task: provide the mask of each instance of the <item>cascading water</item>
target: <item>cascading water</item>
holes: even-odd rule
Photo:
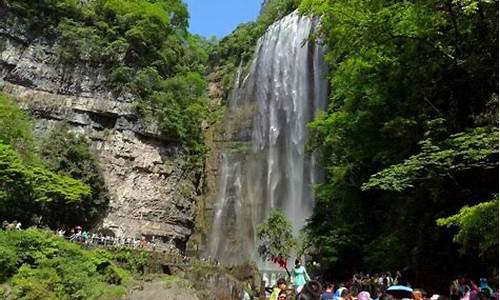
[[[319,169],[315,164],[313,155],[306,152],[305,147],[308,138],[307,125],[313,118],[315,113],[326,106],[327,92],[327,83],[324,77],[327,70],[321,47],[308,40],[317,27],[317,21],[294,12],[271,26],[259,40],[248,75],[242,81],[240,68],[233,92],[229,100],[225,123],[225,145],[222,155],[220,182],[209,246],[210,255],[228,263],[237,263],[243,261],[256,259],[255,228],[272,208],[283,209],[292,221],[295,230],[299,230],[311,214],[313,205],[312,186],[319,179]]]

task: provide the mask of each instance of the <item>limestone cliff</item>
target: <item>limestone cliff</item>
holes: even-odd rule
[[[71,125],[73,131],[87,136],[103,168],[106,184],[111,196],[109,211],[103,220],[101,226],[112,230],[115,234],[129,236],[147,235],[161,237],[165,241],[173,241],[178,248],[183,248],[192,231],[194,224],[197,193],[197,179],[188,169],[185,157],[178,142],[162,139],[153,126],[147,125],[136,114],[134,99],[132,95],[114,93],[105,86],[106,76],[100,68],[77,64],[69,65],[60,63],[56,54],[53,42],[49,38],[28,36],[23,29],[9,24],[6,15],[0,12],[0,89],[16,98],[23,108],[30,112],[35,120],[35,127],[38,134],[48,133],[59,122],[66,122]]]

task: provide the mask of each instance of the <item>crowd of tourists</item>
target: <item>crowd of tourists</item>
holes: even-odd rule
[[[371,274],[357,273],[353,275],[352,280],[345,284],[352,289],[353,293],[358,293],[362,291],[368,291],[373,295],[377,293],[381,290],[384,290],[391,286],[401,284],[406,284],[402,279],[401,272],[397,271],[394,276],[390,272]]]
[[[180,255],[179,250],[177,249],[172,241],[165,243],[156,239],[155,236],[147,237],[143,235],[139,238],[106,235],[101,232],[95,233],[85,230],[80,225],[69,229],[59,228],[55,230],[55,234],[64,238],[70,241],[79,243],[86,246],[99,246],[119,248],[126,248],[156,251],[161,251],[164,253]],[[1,230],[8,231],[22,230],[22,223],[15,220],[13,222],[3,221],[2,223]]]
[[[2,230],[8,231],[21,230],[22,226],[22,223],[15,220],[11,223],[8,223],[10,222],[4,220],[2,223]]]
[[[79,226],[67,230],[63,228],[59,228],[54,232],[58,235],[70,241],[77,242],[86,246],[100,246],[116,248],[126,248],[146,250],[155,251],[160,250],[174,254],[178,254],[178,250],[172,242],[168,243],[158,242],[155,236],[147,237],[143,235],[139,238],[106,235],[101,232],[94,233],[86,230]]]
[[[320,280],[312,280],[298,258],[291,272],[291,281],[289,282],[284,278],[278,279],[272,288],[267,289],[269,300],[276,300],[385,300],[402,299],[425,300],[499,300],[498,290],[496,290],[489,285],[486,278],[480,278],[477,285],[474,280],[467,279],[463,276],[457,278],[450,283],[449,290],[449,294],[443,295],[427,292],[423,289],[419,288],[412,288],[410,283],[405,280],[399,271],[393,275],[389,272],[370,275],[361,273],[354,274],[352,278],[346,282],[338,284],[325,282],[320,283]]]

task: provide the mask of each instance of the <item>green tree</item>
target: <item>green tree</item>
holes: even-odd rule
[[[485,199],[498,190],[497,128],[498,77],[498,6],[496,1],[421,1],[303,0],[300,7],[301,12],[321,16],[321,29],[316,35],[328,48],[325,58],[331,67],[328,77],[331,87],[328,110],[311,122],[311,149],[322,150],[327,180],[316,188],[316,207],[308,225],[313,254],[323,259],[324,273],[346,278],[357,270],[378,272],[405,268],[411,271],[413,284],[438,288],[447,284],[442,278],[462,271],[473,274],[483,267],[491,269],[495,265],[481,258],[460,255],[451,240],[450,232],[436,226],[436,219],[456,213],[462,206],[478,204],[471,199]],[[438,276],[428,270],[442,270]]]
[[[452,177],[458,172],[475,168],[488,169],[495,169],[498,165],[498,129],[477,127],[468,132],[454,134],[444,141],[437,144],[430,139],[426,139],[420,143],[422,146],[421,152],[406,159],[403,163],[391,166],[376,174],[372,175],[369,181],[363,185],[363,189],[375,188],[400,192],[412,188],[426,180],[431,180],[437,177]]]
[[[39,166],[33,166],[25,163],[17,152],[11,147],[0,143],[0,219],[16,219],[30,225],[33,221],[33,217],[40,216],[43,218],[43,222],[52,226],[65,219],[67,220],[76,217],[67,211],[59,211],[59,208],[64,205],[69,206],[89,201],[91,191],[89,187],[78,180],[65,176],[59,175]],[[66,214],[66,218],[62,217]]]
[[[49,170],[42,162],[35,150],[31,133],[32,127],[31,121],[12,99],[0,92],[0,153],[0,220],[11,220],[16,219],[26,225],[32,224],[35,219],[40,219],[45,224],[52,226],[60,224],[72,225],[78,218],[78,214],[73,211],[74,207],[84,206],[91,203],[91,188],[81,181]]]
[[[53,207],[54,210],[72,211],[71,222],[87,226],[93,226],[98,220],[104,216],[110,199],[109,194],[104,181],[104,176],[100,165],[97,159],[90,149],[90,146],[85,136],[78,136],[71,132],[68,125],[63,123],[52,130],[46,137],[42,139],[38,147],[40,156],[50,170],[77,179],[86,184],[91,188],[92,194],[89,200],[79,204],[68,207]]]
[[[13,99],[0,91],[0,143],[10,145],[13,147],[26,158],[30,158],[33,146],[31,131],[32,126],[31,121],[27,116],[18,106]]]
[[[29,34],[50,36],[55,43],[56,53],[61,63],[69,67],[76,65],[83,65],[94,67],[97,72],[108,75],[106,83],[111,91],[117,94],[133,94],[137,99],[137,105],[142,118],[147,122],[154,123],[149,128],[160,128],[162,135],[167,139],[181,143],[190,157],[202,156],[204,152],[201,133],[201,123],[204,118],[210,118],[207,112],[199,109],[207,105],[203,102],[207,95],[204,88],[200,94],[200,86],[205,87],[203,75],[206,69],[209,51],[213,45],[200,36],[191,35],[187,32],[188,14],[186,4],[180,0],[132,0],[124,1],[112,0],[80,1],[72,0],[56,1],[50,0],[36,1],[32,0],[26,1],[14,0],[7,3],[6,18],[21,30],[25,29]],[[199,162],[195,162],[196,166],[199,172]],[[195,88],[189,88],[192,84]]]
[[[87,251],[77,244],[66,241],[50,232],[36,229],[28,229],[21,231],[0,231],[0,267],[0,284],[9,287],[10,298],[21,299],[118,299],[126,293],[126,285],[131,275],[112,261],[112,254],[102,250]]]
[[[285,268],[286,272],[290,277],[290,272],[286,264],[282,263],[288,261],[297,245],[297,241],[293,234],[293,230],[292,223],[282,211],[278,210],[273,210],[265,220],[265,221],[257,226],[258,252],[263,260],[269,260],[275,262],[281,262],[281,267]]]
[[[492,260],[496,260],[498,257],[499,235],[498,237],[499,211],[498,193],[492,198],[494,199],[469,207],[464,207],[456,214],[445,218],[441,218],[436,221],[439,226],[454,227],[458,227],[459,231],[454,237],[454,241],[458,243],[462,246],[462,252],[471,252],[475,255],[486,256]]]

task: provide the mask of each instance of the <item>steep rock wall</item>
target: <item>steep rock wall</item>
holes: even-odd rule
[[[66,122],[71,125],[72,130],[88,137],[103,168],[106,185],[111,195],[111,200],[108,214],[103,218],[101,226],[112,230],[115,234],[133,237],[144,235],[160,237],[165,241],[173,241],[178,248],[183,248],[194,227],[196,200],[198,196],[197,187],[197,179],[188,170],[184,156],[178,142],[162,140],[153,125],[147,125],[137,116],[133,95],[116,95],[105,87],[106,76],[100,69],[78,64],[68,66],[59,62],[52,42],[44,37],[28,37],[21,28],[6,24],[6,16],[0,16],[0,89],[16,98],[23,108],[30,112],[35,119],[35,129],[38,134],[46,134],[60,122]]]
[[[308,136],[307,124],[326,106],[328,87],[325,77],[327,69],[323,59],[323,48],[310,38],[315,32],[318,20],[293,12],[271,25],[258,41],[248,73],[244,76],[238,75],[232,95],[228,98],[219,155],[220,163],[217,170],[218,184],[215,203],[205,212],[212,215],[213,222],[208,237],[209,255],[227,263],[237,263],[258,259],[256,244],[256,228],[271,210],[280,209],[289,217],[296,231],[300,230],[311,213],[314,202],[312,186],[321,181],[321,168],[317,165],[317,155],[306,151]]]

